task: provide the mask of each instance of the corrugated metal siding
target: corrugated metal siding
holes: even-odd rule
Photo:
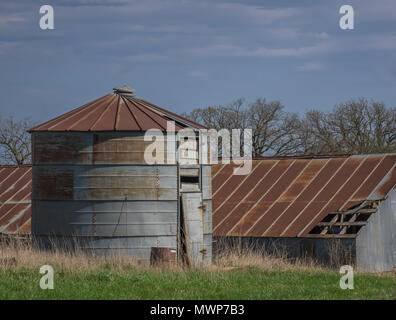
[[[30,233],[31,197],[31,187],[32,171],[30,166],[0,166],[0,233],[25,235]]]
[[[373,272],[393,271],[396,267],[396,189],[393,189],[385,201],[381,202],[377,212],[371,216],[369,222],[356,238],[357,265],[360,271]]]
[[[252,171],[248,176],[232,176],[232,165],[219,164],[212,166],[213,204],[213,219],[214,235],[222,236],[226,235],[247,236],[253,235],[253,231],[243,232],[243,226],[258,225],[254,230],[257,236],[287,237],[306,236],[312,227],[330,212],[336,210],[345,211],[367,199],[382,199],[396,183],[396,154],[375,155],[344,157],[303,159],[272,159],[254,160]],[[1,199],[0,208],[0,232],[30,233],[30,204],[31,170],[29,166],[19,167],[1,167],[0,174],[1,185],[0,190]],[[283,180],[283,190],[272,190],[280,187],[280,182],[294,162],[293,169],[300,172],[293,172],[294,180]],[[245,217],[253,210],[256,220],[244,222]],[[26,185],[20,189],[15,188],[17,181]],[[204,168],[203,179],[206,179],[208,168]],[[207,194],[209,190],[204,188],[204,203]],[[205,205],[211,206],[209,200]],[[231,182],[234,188],[228,187]],[[299,162],[297,167],[295,160]],[[24,179],[20,179],[25,174]]]
[[[213,236],[286,237],[305,237],[328,213],[336,211],[345,211],[367,200],[382,200],[396,183],[396,154],[382,155],[371,155],[301,158],[266,158],[253,161],[252,170],[248,176],[240,176],[232,175],[233,164],[226,165],[220,164],[212,166],[213,204]]]
[[[146,165],[144,158],[144,132],[32,132],[32,150],[40,149],[39,153],[35,152],[33,158],[32,209],[32,234],[40,239],[44,245],[50,241],[59,241],[61,245],[76,240],[80,247],[110,254],[120,251],[148,259],[150,255],[150,247],[139,247],[138,243],[143,240],[156,246],[159,240],[162,246],[176,245],[177,232],[178,196],[178,186],[177,165]],[[62,150],[64,143],[68,152],[57,153],[56,150]],[[119,240],[111,238],[137,238],[137,240]],[[47,155],[42,157],[41,152]],[[175,143],[174,138],[170,143]]]

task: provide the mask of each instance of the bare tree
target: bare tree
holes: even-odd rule
[[[205,108],[197,108],[188,114],[184,114],[184,116],[209,128],[218,130],[225,129],[231,130],[237,128],[246,128],[246,113],[243,106],[245,101],[244,98],[240,98],[227,105],[209,106]]]
[[[356,154],[373,153],[396,152],[396,108],[386,108],[385,104],[361,98],[356,100],[352,100],[335,106],[332,112],[327,113],[313,110],[305,114],[305,118],[300,121],[299,126],[298,134],[300,142],[300,152],[307,153],[349,153]]]
[[[25,164],[31,162],[31,149],[30,134],[26,131],[34,126],[29,118],[20,121],[16,121],[11,117],[6,119],[0,118],[0,162],[3,164]]]
[[[295,123],[297,116],[283,111],[284,108],[279,101],[266,102],[264,98],[260,98],[250,104],[247,110],[247,125],[252,129],[253,151],[253,155],[257,156],[269,154],[278,155],[287,155],[295,152]]]
[[[372,101],[362,98],[345,102],[335,106],[332,111],[326,112],[315,110],[308,111],[302,118],[292,113],[285,112],[283,107],[279,101],[270,101],[260,98],[246,106],[242,97],[228,105],[211,106],[194,110],[185,116],[210,128],[220,129],[247,128],[252,128],[253,156],[269,155],[318,154],[326,154],[349,153],[354,154],[396,152],[396,108],[387,108],[383,103]]]
[[[258,156],[266,154],[272,154],[281,155],[294,153],[296,148],[295,143],[296,139],[295,135],[296,115],[285,112],[283,107],[279,101],[272,101],[268,102],[263,98],[259,98],[252,103],[246,105],[244,99],[240,98],[227,105],[210,106],[205,108],[194,109],[191,113],[183,115],[194,121],[199,122],[209,128],[213,128],[217,130],[226,129],[230,130],[239,128],[243,129],[247,128],[252,129],[252,152],[253,156]]]

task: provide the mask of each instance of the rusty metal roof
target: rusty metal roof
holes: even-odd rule
[[[135,96],[133,89],[125,87],[115,87],[113,92],[60,116],[48,121],[29,130],[29,132],[42,131],[142,131],[146,131],[150,129],[158,129],[162,131],[166,131],[167,125],[167,121],[175,121],[176,131],[188,127],[195,129],[205,128],[205,127],[166,110]]]
[[[31,207],[31,188],[32,170],[30,166],[0,166],[0,233],[9,234],[29,234],[31,227],[30,223]]]
[[[213,210],[213,234],[217,236],[286,237],[302,237],[309,236],[309,232],[325,217],[330,213],[336,211],[342,212],[368,201],[384,199],[391,188],[396,185],[396,154],[383,154],[379,155],[366,155],[301,158],[293,157],[278,159],[271,159],[253,160],[251,173],[245,176],[237,175],[232,175],[233,164],[220,164],[212,166]]]

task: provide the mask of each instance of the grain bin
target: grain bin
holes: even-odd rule
[[[154,105],[136,96],[133,89],[126,87],[116,87],[113,92],[45,123],[31,129],[33,158],[32,191],[32,233],[40,245],[47,247],[52,243],[63,246],[77,246],[98,254],[128,254],[145,261],[149,260],[152,246],[177,250],[178,261],[188,255],[192,264],[210,264],[212,251],[211,210],[211,185],[210,166],[198,162],[202,150],[198,131],[204,127]],[[197,140],[198,151],[196,161],[185,165],[170,161],[173,156],[178,159],[177,147],[180,143],[177,133],[186,128],[191,128]],[[165,144],[153,154],[163,153],[164,163],[148,164],[144,155],[146,148],[153,142],[144,140],[145,134],[151,128],[163,133],[156,138]],[[190,212],[183,209],[183,198],[198,219],[190,223],[188,232],[184,231],[185,221],[190,221]],[[166,132],[168,122],[174,123],[176,136]],[[167,145],[173,145],[174,155],[167,152]],[[194,235],[190,240],[189,234]]]

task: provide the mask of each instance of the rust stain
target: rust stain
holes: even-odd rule
[[[396,154],[390,154],[383,156],[375,155],[325,158],[293,159],[270,159],[254,160],[254,172],[249,176],[231,176],[233,165],[217,165],[213,172],[217,172],[213,185],[214,196],[213,201],[214,214],[213,219],[214,235],[234,235],[281,236],[288,237],[305,236],[322,217],[335,210],[345,210],[368,200],[368,196],[384,197],[396,183]],[[0,166],[0,232],[25,234],[30,232],[30,224],[31,170],[30,166]],[[71,173],[36,167],[34,174],[41,176],[41,182],[35,188],[38,192],[37,196],[58,199],[64,197],[73,198],[73,181]],[[159,198],[172,190],[154,188],[153,193],[145,189],[148,197]],[[93,196],[97,199],[102,199],[107,191],[93,191]],[[125,188],[109,190],[112,195],[117,194],[124,196]],[[137,195],[134,189],[127,190],[128,198]],[[232,188],[223,183],[227,180],[232,184]],[[117,144],[105,148],[119,148]]]
[[[148,146],[153,142],[150,141],[144,141],[144,137],[140,136],[133,137],[129,136],[120,136],[120,134],[115,135],[103,133],[95,133],[93,136],[93,141],[92,164],[145,164],[146,162],[144,157]],[[156,156],[156,152],[162,153],[165,164],[167,162],[166,141],[165,137],[163,146],[154,152],[152,156]]]
[[[275,157],[256,159],[260,164],[259,169],[248,177],[240,176],[238,181],[229,177],[232,172],[232,164],[224,166],[220,164],[214,166],[215,177],[212,181],[214,194],[213,201],[213,230],[215,236],[254,236],[289,237],[306,236],[315,225],[329,213],[335,210],[346,210],[367,200],[369,196],[376,197],[384,197],[396,183],[396,155],[391,153],[386,155],[340,156],[291,157]],[[270,169],[269,163],[280,161],[275,167]],[[306,165],[295,164],[306,161]],[[236,190],[230,198],[229,192]],[[265,175],[265,179],[256,184]],[[227,180],[232,183],[227,187]]]
[[[42,132],[34,134],[33,144],[34,164],[66,164],[86,162],[90,162],[90,154],[81,152],[85,148],[87,147],[87,142],[82,135],[75,135],[71,136],[60,133],[51,133]]]
[[[36,167],[33,172],[35,184],[33,188],[34,192],[33,197],[34,199],[47,200],[73,200],[73,171],[69,169],[46,167]]]
[[[0,233],[25,235],[30,233],[31,198],[31,177],[32,173],[31,166],[25,165],[20,166],[0,166]]]
[[[395,185],[396,177],[396,165],[393,165],[392,169],[386,173],[385,177],[383,179],[379,184],[375,191],[374,190],[375,198],[377,199],[381,199],[385,198],[385,197],[391,188]],[[396,160],[396,156],[392,158]]]
[[[273,167],[271,167],[271,173],[262,181],[260,186],[256,187],[250,195],[243,202],[249,206],[249,209],[235,227],[234,229],[241,233],[245,234],[261,216],[268,208],[273,200],[275,200],[280,194],[282,191],[278,188],[279,184],[285,185],[286,180],[281,178],[286,174],[290,174],[289,168],[292,167],[295,160],[287,159],[289,160],[280,161]]]
[[[174,121],[176,131],[188,127],[206,129],[204,126],[184,118],[135,96],[124,95],[121,93],[110,93],[58,117],[48,121],[29,130],[29,132],[34,132],[51,131],[55,132],[72,131],[80,132],[95,131],[146,131],[150,129],[158,129],[165,132],[167,128],[167,121]]]

